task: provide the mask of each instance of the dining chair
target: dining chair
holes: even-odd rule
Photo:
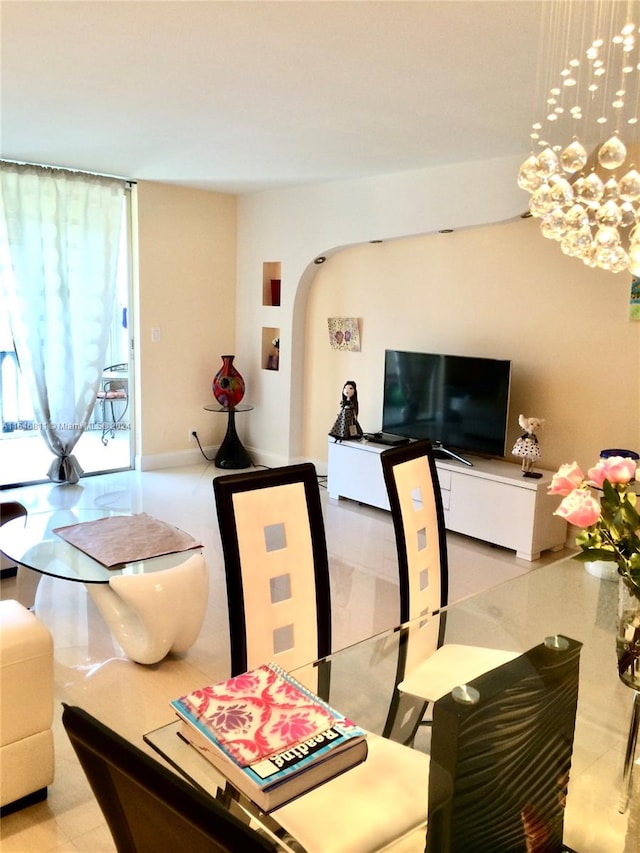
[[[423,698],[428,705],[450,692],[457,685],[464,684],[483,673],[515,658],[519,653],[497,649],[445,643],[446,617],[439,612],[448,603],[448,559],[443,505],[431,441],[419,440],[409,444],[388,448],[380,454],[395,535],[399,575],[400,621],[413,623],[405,638],[398,661],[397,676],[398,691],[394,695],[385,733],[389,737],[401,718],[402,692]],[[411,731],[407,736],[405,725],[403,739],[412,737]]]
[[[4,555],[0,553],[0,579],[16,577],[16,584],[14,596],[22,605],[30,610],[34,610],[36,593],[42,576],[38,573],[7,559]],[[27,509],[18,501],[0,501],[0,525],[4,524],[15,519],[23,518],[25,524],[28,513]]]
[[[275,843],[243,823],[218,802],[165,767],[81,708],[63,703],[63,725],[105,818],[119,853],[141,853],[183,850],[201,853],[261,853],[278,850]]]
[[[102,430],[101,441],[106,446],[108,442],[107,434],[114,438],[117,424],[123,420],[129,405],[128,384],[128,363],[107,366],[104,370],[103,375],[108,378],[103,379],[102,386],[96,397],[101,402],[102,414]],[[108,403],[112,420],[107,421],[106,410]],[[116,404],[122,404],[122,410],[116,415]]]
[[[27,509],[20,503],[16,501],[0,501],[0,526],[14,519],[27,516]],[[16,576],[18,566],[7,559],[4,555],[0,553],[0,579],[3,579]]]
[[[434,706],[430,754],[433,766],[448,774],[451,781],[452,797],[436,803],[440,820],[429,823],[426,853],[444,853],[538,851],[542,853],[569,853],[563,842],[564,810],[570,775],[578,697],[579,666],[582,643],[563,636],[553,636],[518,657],[472,680],[462,689],[438,699]]]
[[[331,653],[331,611],[327,548],[316,470],[311,462],[219,477],[213,481],[225,565],[231,638],[232,676],[272,659],[287,670],[322,658]],[[309,853],[354,853],[358,851],[381,850],[399,838],[425,848],[430,756],[369,732],[367,760],[275,810],[272,815]],[[313,671],[318,683],[305,685],[329,700],[329,665],[320,661]],[[432,783],[432,796],[442,805],[450,795],[448,780],[438,775]]]
[[[225,568],[230,630],[231,675],[236,675],[272,660],[287,670],[324,657],[331,652],[331,611],[329,569],[324,525],[316,470],[312,462],[216,477],[213,483]],[[308,685],[326,699],[328,686],[325,681],[317,687]]]

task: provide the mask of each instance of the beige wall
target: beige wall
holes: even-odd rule
[[[211,381],[220,365],[220,354],[233,351],[235,335],[236,200],[235,196],[157,183],[141,182],[137,185],[135,210],[139,279],[139,304],[135,306],[137,399],[137,468],[175,463],[186,456],[195,456],[194,446],[188,439],[189,428],[195,427],[206,445],[220,442],[225,425],[221,417],[204,412],[203,405],[212,402]],[[160,340],[152,342],[152,328],[160,329]]]
[[[630,276],[590,270],[577,260],[564,257],[557,244],[541,237],[537,221],[517,219],[508,223],[348,248],[330,257],[320,268],[310,288],[306,314],[303,455],[315,460],[326,460],[327,434],[338,411],[341,389],[347,377],[358,382],[361,424],[366,432],[381,428],[384,348],[505,358],[513,361],[508,454],[518,433],[517,414],[547,418],[547,426],[539,433],[543,454],[542,466],[550,468],[575,459],[584,466],[595,464],[598,450],[607,446],[640,449],[639,362],[640,323],[627,320]],[[328,345],[327,317],[357,317],[361,320],[362,352],[337,352]]]
[[[514,166],[506,162],[502,179],[490,181],[504,190],[502,204],[480,211],[487,217],[512,209],[508,220],[495,225],[470,220],[481,215],[461,199],[444,220],[419,208],[415,200],[440,198],[447,176],[437,173],[384,179],[385,204],[370,203],[379,181],[348,182],[240,197],[142,181],[137,187],[140,287],[137,345],[139,443],[138,466],[145,468],[198,460],[197,449],[188,441],[188,429],[195,426],[207,446],[218,445],[224,433],[222,418],[202,411],[211,398],[210,384],[223,352],[232,351],[247,382],[247,400],[256,407],[237,424],[257,463],[276,465],[307,457],[322,467],[326,461],[326,435],[336,415],[342,385],[347,377],[358,381],[362,424],[366,430],[378,429],[381,421],[383,356],[385,347],[511,358],[513,369],[509,445],[518,433],[518,412],[548,419],[540,437],[545,468],[576,459],[587,467],[603,446],[640,447],[640,324],[628,321],[629,276],[593,270],[562,254],[556,244],[541,237],[536,221],[513,218],[521,198],[512,191]],[[362,322],[362,353],[340,353],[329,349],[326,319],[331,316],[355,316]],[[283,300],[280,308],[262,306],[262,262],[282,261]],[[261,370],[262,328],[280,327],[282,339],[280,372]],[[454,234],[435,234],[435,225],[456,227]],[[159,343],[150,341],[153,326],[162,330]],[[431,232],[420,236],[401,236],[416,233],[418,222]],[[313,258],[326,253],[327,263],[316,267]],[[368,239],[385,237],[382,244],[369,244]]]
[[[245,420],[248,445],[257,461],[267,465],[280,465],[306,457],[303,447],[304,398],[310,384],[303,368],[307,344],[306,310],[308,294],[315,288],[314,276],[323,268],[313,263],[318,256],[326,256],[330,261],[345,248],[378,239],[404,238],[410,235],[435,233],[442,228],[460,229],[513,219],[526,207],[526,193],[518,188],[515,178],[522,158],[512,158],[436,167],[411,172],[252,193],[238,198],[238,241],[236,350],[239,362],[245,366],[249,382],[247,394],[256,407]],[[280,308],[262,306],[262,262],[276,260],[281,263],[282,299]],[[280,369],[277,373],[260,369],[262,327],[277,327],[281,330]]]

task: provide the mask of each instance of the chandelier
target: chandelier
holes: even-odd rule
[[[616,273],[627,270],[640,277],[640,150],[635,143],[640,109],[639,2],[555,0],[544,4],[541,38],[542,51],[538,71],[538,95],[545,100],[530,133],[532,152],[519,169],[518,186],[530,193],[529,210],[539,220],[543,236],[558,241],[563,252],[589,265]]]

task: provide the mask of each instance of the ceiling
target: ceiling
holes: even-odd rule
[[[301,0],[159,0],[83,0],[74,3],[63,0],[0,0],[1,71],[0,157],[236,193],[401,172],[448,164],[529,153],[528,132],[534,115],[541,0],[321,0],[312,3]]]

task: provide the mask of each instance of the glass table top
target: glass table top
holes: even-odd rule
[[[30,513],[24,518],[17,518],[0,526],[0,551],[16,563],[46,575],[62,579],[87,583],[106,583],[116,575],[134,575],[160,571],[180,565],[199,550],[194,549],[124,564],[114,568],[106,567],[63,539],[53,532],[54,528],[125,514],[121,512],[92,509],[75,509],[69,510],[60,510]]]
[[[208,404],[203,407],[205,411],[221,413],[232,413],[236,412],[239,413],[252,411],[255,407],[250,404],[241,402],[232,407],[226,407],[216,403],[214,404]]]
[[[576,561],[568,559],[536,569],[442,609],[440,617],[446,621],[445,642],[490,647],[523,653],[551,638],[563,635],[581,644],[576,722],[571,767],[564,814],[564,844],[576,851],[597,850],[601,853],[620,853],[640,849],[639,801],[640,769],[636,762],[635,798],[625,815],[618,810],[622,788],[622,767],[634,693],[622,684],[617,675],[615,637],[617,606],[617,584],[593,577]],[[369,731],[379,734],[385,730],[394,692],[399,651],[410,627],[419,630],[424,619],[398,626],[293,671],[294,676],[310,687],[317,683],[318,667],[330,663],[330,703]],[[230,786],[215,769],[176,734],[180,723],[173,722],[145,736],[145,740],[185,776],[217,798],[229,798]],[[236,794],[230,798],[256,824],[277,835],[277,812],[266,817],[248,800]],[[429,752],[429,745],[416,738],[416,748]],[[283,843],[283,849],[300,849]]]

